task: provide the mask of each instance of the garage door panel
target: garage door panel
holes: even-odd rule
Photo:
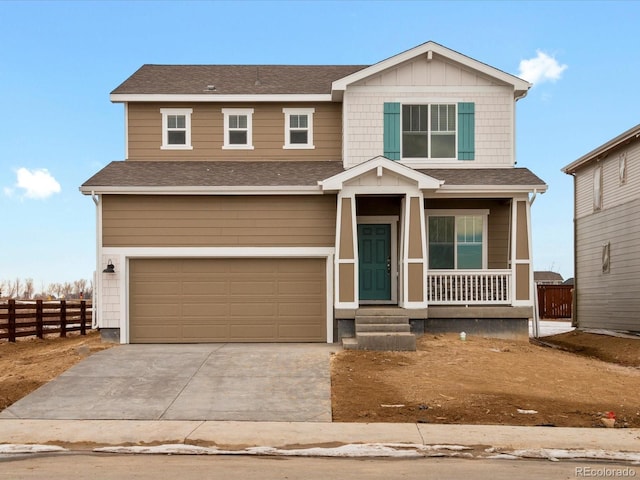
[[[277,307],[271,303],[258,302],[254,303],[236,303],[230,304],[230,314],[232,318],[239,318],[247,316],[253,316],[267,320],[267,317],[274,317],[277,312]]]
[[[326,341],[326,260],[321,258],[307,259],[264,259],[219,258],[215,259],[134,259],[130,261],[130,341],[135,343],[222,342],[238,342],[307,341],[322,342]]]
[[[259,281],[246,281],[230,282],[230,295],[240,295],[251,296],[252,294],[259,295],[266,295],[273,296],[276,292],[276,285],[272,279]]]
[[[188,281],[182,282],[181,290],[183,294],[192,295],[228,295],[229,287],[228,281],[222,280],[220,281]]]

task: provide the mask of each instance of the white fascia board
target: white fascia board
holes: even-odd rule
[[[279,94],[261,95],[257,94],[235,95],[203,94],[111,94],[110,99],[113,103],[132,102],[204,102],[216,103],[226,102],[228,103],[241,102],[331,102],[332,98],[330,94]]]
[[[536,192],[541,194],[546,192],[548,187],[545,183],[545,185],[467,185],[463,186],[457,185],[448,185],[444,184],[436,194],[461,194],[470,195],[479,194],[483,195],[513,193],[513,194],[524,193],[531,193]]]
[[[355,178],[368,172],[379,168],[390,171],[396,174],[414,181],[418,184],[418,189],[438,189],[444,182],[419,172],[413,169],[381,156],[379,156],[360,164],[359,164],[329,178],[318,182],[323,191],[332,191],[341,190],[345,182]]]
[[[319,186],[287,186],[283,187],[265,186],[226,186],[204,187],[134,187],[112,186],[94,186],[90,187],[79,187],[82,194],[89,195],[93,192],[100,194],[118,194],[141,195],[149,194],[158,195],[271,195],[299,195],[303,194],[310,195],[320,195],[324,193]]]
[[[423,44],[391,57],[341,79],[334,81],[332,85],[332,91],[342,91],[346,90],[347,86],[419,56],[432,52],[503,82],[513,86],[515,92],[519,92],[519,96],[527,92],[532,85],[528,82],[520,78],[500,70],[431,41]]]

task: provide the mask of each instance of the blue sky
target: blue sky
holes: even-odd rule
[[[92,278],[95,261],[95,208],[91,199],[80,194],[77,187],[110,161],[124,159],[124,120],[122,104],[110,104],[109,93],[144,63],[327,64],[371,64],[430,40],[510,73],[536,77],[528,96],[517,103],[518,166],[528,167],[549,184],[549,192],[536,198],[533,208],[535,269],[559,271],[565,278],[573,275],[572,179],[560,172],[560,168],[640,122],[640,97],[637,86],[640,71],[640,2],[625,1],[493,2],[387,2],[347,1],[269,2],[106,2],[4,2],[0,2],[0,29],[4,43],[0,57],[0,103],[3,107],[0,158],[0,281],[33,278],[37,290],[50,283]]]

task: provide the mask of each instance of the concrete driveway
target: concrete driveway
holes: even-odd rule
[[[37,419],[78,419],[191,420],[295,421],[331,422],[331,402],[329,365],[331,353],[341,347],[324,344],[222,344],[164,345],[123,345],[96,353],[0,413],[0,418]]]

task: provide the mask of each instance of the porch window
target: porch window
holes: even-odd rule
[[[428,237],[429,269],[482,269],[485,265],[485,235],[486,215],[429,215],[428,220]]]

